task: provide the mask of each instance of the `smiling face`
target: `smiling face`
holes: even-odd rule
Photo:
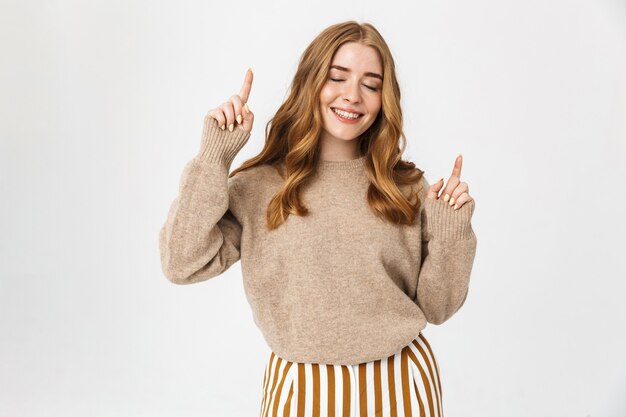
[[[382,86],[382,63],[375,48],[355,42],[349,42],[340,46],[333,58],[326,81],[320,93],[319,100],[323,123],[322,142],[349,141],[358,137],[373,124],[381,108]],[[333,109],[347,111],[348,113],[337,114]],[[356,113],[359,115],[355,120],[354,115],[349,113]]]

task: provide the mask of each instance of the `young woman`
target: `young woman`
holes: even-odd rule
[[[206,114],[199,152],[184,168],[179,191],[160,233],[161,266],[168,279],[177,284],[192,284],[217,276],[241,259],[244,287],[255,321],[272,351],[265,368],[261,416],[443,416],[442,389],[439,368],[431,347],[421,330],[429,323],[442,324],[465,303],[477,240],[470,223],[475,204],[460,176],[462,160],[460,154],[445,186],[442,178],[430,186],[419,167],[401,158],[405,147],[399,89],[392,56],[380,33],[370,24],[350,21],[328,27],[313,40],[302,56],[292,84],[290,94],[267,125],[264,150],[229,174],[233,159],[249,138],[255,116],[247,104],[252,84],[252,72],[248,70],[241,92]]]

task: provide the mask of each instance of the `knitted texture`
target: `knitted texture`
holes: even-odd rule
[[[470,222],[476,203],[472,200],[456,210],[441,199],[426,199],[429,182],[423,176],[417,188],[422,204],[418,219],[411,225],[395,225],[375,215],[367,203],[366,193],[369,182],[365,169],[365,156],[347,161],[320,161],[314,176],[301,191],[300,199],[310,212],[305,216],[290,215],[275,231],[266,229],[266,212],[269,201],[284,182],[274,167],[263,165],[244,170],[229,179],[228,174],[234,157],[249,139],[250,133],[236,127],[233,132],[219,129],[216,120],[206,116],[199,153],[186,164],[181,177],[178,196],[173,201],[159,235],[161,263],[164,274],[174,284],[188,284],[201,282],[220,275],[236,262],[241,261],[244,289],[254,320],[272,351],[288,361],[348,365],[389,357],[411,342],[428,323],[441,324],[457,312],[466,300],[477,241]]]

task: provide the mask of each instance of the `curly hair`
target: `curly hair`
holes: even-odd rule
[[[287,98],[266,125],[264,147],[258,155],[249,159],[231,173],[231,177],[243,170],[265,164],[273,165],[284,180],[282,187],[272,198],[267,208],[266,222],[269,229],[274,229],[284,222],[290,214],[303,216],[308,214],[308,210],[299,200],[299,192],[314,173],[320,156],[320,140],[323,124],[319,101],[320,93],[327,79],[333,57],[341,45],[348,42],[357,42],[374,48],[380,57],[383,68],[383,76],[381,108],[374,122],[358,139],[359,154],[365,157],[365,168],[370,181],[367,193],[368,204],[377,216],[397,224],[413,224],[422,203],[412,187],[410,196],[405,195],[399,187],[418,183],[423,173],[414,163],[401,159],[406,146],[400,102],[401,94],[395,71],[395,64],[389,48],[381,35],[373,25],[368,23],[360,24],[353,20],[329,26],[312,41],[302,54]]]

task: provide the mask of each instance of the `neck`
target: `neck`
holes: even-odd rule
[[[331,161],[344,161],[357,159],[361,156],[359,150],[358,144],[360,139],[356,138],[349,140],[343,140],[332,136],[324,132],[320,139],[320,160]]]

